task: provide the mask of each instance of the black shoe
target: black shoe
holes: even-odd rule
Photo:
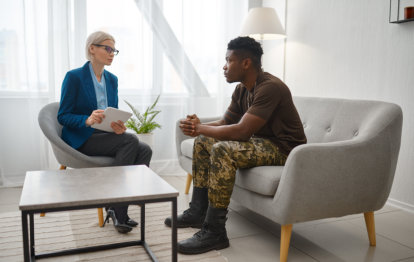
[[[201,228],[205,218],[208,205],[208,188],[200,188],[194,187],[193,190],[192,200],[190,203],[190,208],[186,210],[181,214],[177,216],[177,228],[185,228],[190,227],[197,228]],[[171,217],[167,217],[164,222],[168,227],[171,227],[171,223],[172,221]]]
[[[123,234],[130,232],[133,228],[130,226],[126,224],[121,224],[117,219],[114,210],[110,208],[110,209],[107,210],[107,215],[103,226],[109,221],[109,217],[111,217],[112,218],[115,229],[120,233],[124,233]]]
[[[131,227],[136,227],[138,224],[138,222],[137,222],[132,219],[128,217],[127,221],[124,223]]]
[[[190,238],[179,242],[177,248],[178,252],[185,254],[198,254],[207,252],[211,250],[217,250],[229,247],[229,239],[228,239],[225,227],[227,209],[221,209],[209,207],[207,213],[206,219],[200,231],[195,234]]]

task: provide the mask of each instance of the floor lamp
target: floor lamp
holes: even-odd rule
[[[264,41],[265,40],[284,39],[283,62],[283,75],[282,79],[284,82],[285,77],[286,41],[286,36],[285,31],[276,12],[273,8],[261,7],[257,8],[251,8],[245,20],[241,30],[241,36],[249,36],[255,39],[260,42],[263,47]]]
[[[260,7],[250,9],[242,27],[241,34],[243,36],[249,36],[255,39],[260,41],[274,39],[282,39],[286,37],[286,35],[277,14],[273,8]]]

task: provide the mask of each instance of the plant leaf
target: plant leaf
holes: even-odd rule
[[[149,133],[156,129],[157,128],[161,128],[161,125],[160,125],[154,121],[155,117],[162,111],[158,110],[154,110],[155,107],[159,100],[160,96],[159,94],[156,99],[152,105],[146,108],[145,112],[142,114],[131,104],[128,101],[124,100],[125,103],[129,106],[133,113],[135,117],[130,118],[125,124],[126,127],[134,131],[139,134],[144,133]]]

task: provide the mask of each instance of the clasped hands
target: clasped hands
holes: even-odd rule
[[[185,120],[181,120],[180,123],[179,127],[180,127],[182,131],[185,135],[195,137],[199,135],[198,128],[201,123],[199,118],[198,118],[196,114],[192,114],[194,115],[187,115],[186,119]]]
[[[96,123],[101,123],[105,117],[104,112],[104,110],[98,109],[99,110],[94,110],[91,114],[86,120],[85,122],[87,126],[90,126]],[[117,122],[113,122],[111,123],[111,127],[117,135],[118,134],[123,134],[126,130],[126,128],[123,122],[119,120]]]

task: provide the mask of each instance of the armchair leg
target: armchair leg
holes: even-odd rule
[[[66,166],[62,165],[61,165],[59,169],[61,170],[65,170],[66,168]],[[45,215],[45,213],[40,213],[40,217],[44,217]]]
[[[99,226],[102,227],[103,227],[104,220],[103,217],[103,208],[98,208],[98,212]]]
[[[185,190],[185,194],[188,194],[189,192],[189,191],[191,184],[192,180],[192,176],[189,172],[187,175],[186,187]]]
[[[376,246],[376,240],[375,225],[374,216],[374,212],[365,212],[364,215],[365,221],[369,239],[370,245],[371,246]]]
[[[288,253],[290,242],[292,230],[292,224],[288,224],[286,225],[282,225],[281,230],[281,234],[280,253],[280,262],[285,262],[287,261]]]

